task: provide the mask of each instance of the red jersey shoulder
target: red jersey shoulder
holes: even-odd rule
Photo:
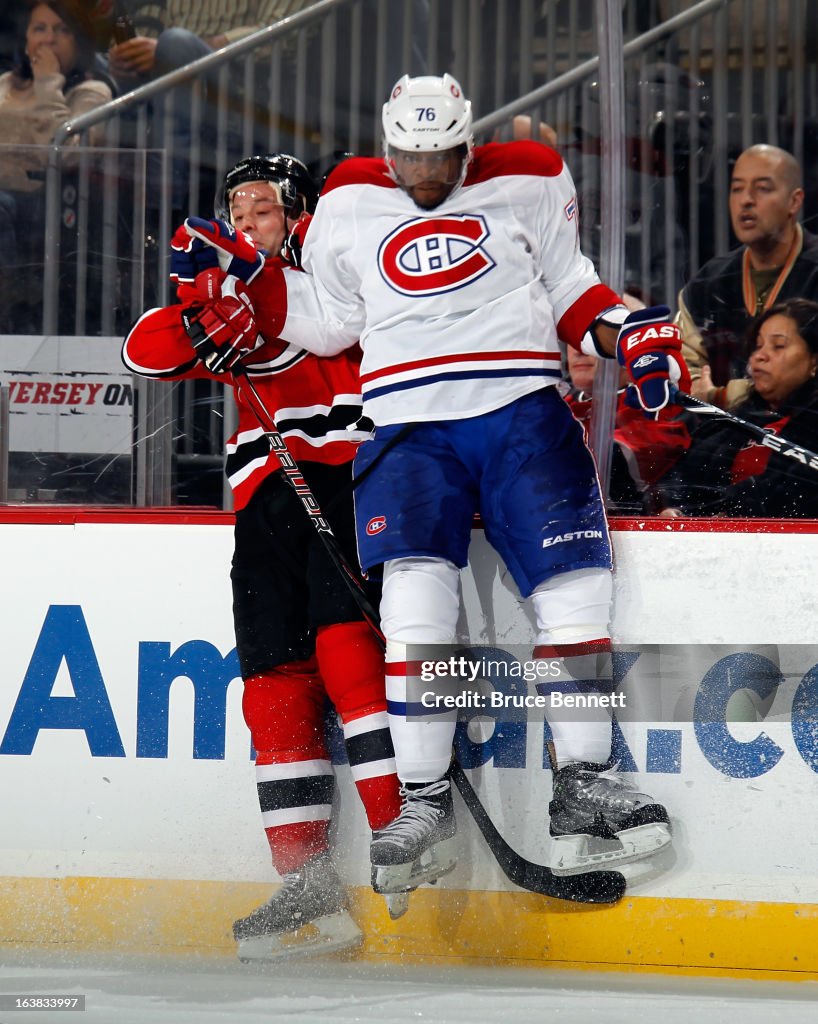
[[[490,143],[476,148],[465,182],[466,186],[502,176],[525,175],[545,177],[555,177],[562,172],[564,165],[562,158],[557,151],[541,143],[530,140],[521,140],[512,142]]]
[[[357,185],[368,184],[392,189],[398,187],[389,174],[385,161],[379,158],[371,158],[353,157],[344,161],[335,168],[329,176],[320,195],[325,195],[337,188],[349,185]]]
[[[178,304],[174,304],[164,307],[155,307],[144,312],[133,324],[126,339],[126,343],[131,342],[134,337],[144,337],[152,334],[163,335],[168,332],[177,333],[184,337],[181,314],[185,306]]]

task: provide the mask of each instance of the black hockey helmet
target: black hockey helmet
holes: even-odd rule
[[[314,212],[318,197],[318,189],[306,166],[295,157],[285,154],[253,155],[237,163],[225,176],[221,197],[222,207],[218,214],[229,220],[229,197],[235,188],[248,182],[257,181],[269,181],[278,186],[286,216],[291,219],[296,219],[304,212]]]

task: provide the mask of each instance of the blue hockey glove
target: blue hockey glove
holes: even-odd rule
[[[176,230],[170,243],[170,280],[177,284],[191,284],[202,271],[218,268],[218,254],[213,248],[200,239],[192,237],[183,225]]]
[[[263,268],[265,261],[263,252],[257,250],[251,238],[242,232],[238,232],[229,223],[219,220],[208,220],[196,217],[191,217],[186,220],[184,225],[188,235],[205,243],[215,251],[219,267],[229,275],[237,278],[246,283],[250,283]]]
[[[681,339],[678,327],[669,320],[670,310],[664,305],[635,311],[626,317],[619,332],[617,343],[617,360],[627,371],[631,381],[627,397],[628,404],[656,418],[667,405],[672,403],[672,385],[685,392],[690,390],[690,374],[681,352]]]

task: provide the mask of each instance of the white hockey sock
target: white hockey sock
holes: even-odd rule
[[[535,658],[562,661],[562,673],[555,686],[567,693],[592,692],[587,684],[611,682],[610,644],[608,623],[612,588],[611,572],[601,569],[589,569],[559,575],[536,588],[531,597],[539,626]],[[548,709],[547,719],[552,733],[558,766],[580,761],[604,764],[610,759],[612,740],[611,718],[609,709],[602,707]],[[572,681],[580,681],[586,684],[581,691],[571,685]]]
[[[453,641],[459,610],[459,570],[452,563],[436,558],[408,558],[388,562],[385,567],[381,614],[382,628],[387,639],[386,662],[386,690],[389,721],[399,778],[404,782],[429,782],[440,778],[449,767],[457,713],[450,711],[430,718],[432,711],[420,718],[412,713],[406,714],[407,680],[407,645],[448,644]],[[413,696],[418,687],[411,687]]]
[[[612,728],[610,715],[603,709],[583,709],[580,711],[572,710],[549,711],[548,720],[552,734],[558,767],[577,762],[588,762],[596,764],[605,764],[610,758],[612,743]]]
[[[457,715],[455,710],[448,709],[437,715],[432,709],[424,709],[422,719],[418,716],[419,708],[407,707],[407,684],[409,684],[410,696],[416,696],[418,688],[411,685],[411,676],[407,675],[406,645],[388,640],[386,656],[386,688],[389,725],[395,751],[395,759],[399,777],[402,782],[429,782],[441,778],[449,767]]]

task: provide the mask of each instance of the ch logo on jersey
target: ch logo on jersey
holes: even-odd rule
[[[374,536],[381,532],[385,529],[387,524],[386,517],[382,515],[372,517],[366,525],[366,531],[367,535]]]
[[[385,239],[379,248],[378,263],[381,274],[388,285],[401,294],[411,296],[425,296],[444,293],[466,286],[490,271],[496,264],[482,246],[490,233],[483,216],[465,214],[445,216],[431,219],[419,218],[405,222]]]

